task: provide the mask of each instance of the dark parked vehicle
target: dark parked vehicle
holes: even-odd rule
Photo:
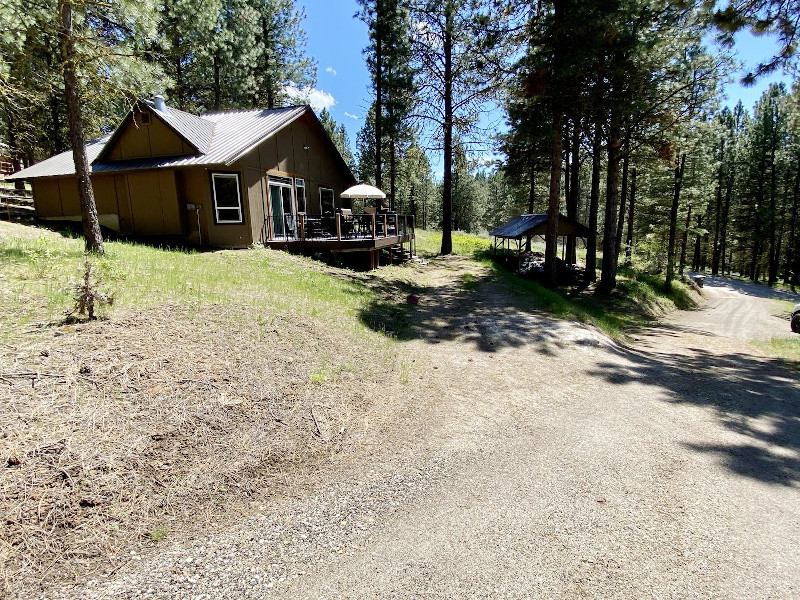
[[[791,327],[792,331],[796,333],[800,333],[800,304],[796,304],[794,308],[791,315]]]

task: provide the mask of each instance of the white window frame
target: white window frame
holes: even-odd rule
[[[298,178],[294,178],[295,186],[295,198],[296,212],[298,213],[302,212],[307,214],[308,203],[307,190],[304,179]],[[303,211],[300,211],[299,202],[299,195],[296,191],[303,187],[303,197],[305,206]]]
[[[215,213],[215,220],[217,224],[243,224],[243,212],[239,173],[211,173],[212,181],[212,190]],[[219,207],[217,202],[216,178],[235,178],[238,204],[238,207]],[[238,209],[239,216],[238,220],[221,219],[219,215],[220,210],[228,211]]]
[[[273,186],[289,190],[291,195],[291,199],[290,203],[291,211],[290,215],[294,220],[295,225],[293,231],[297,231],[297,211],[296,198],[291,178],[276,176],[272,176],[268,178],[268,183],[267,187],[271,222],[272,234],[273,239],[288,239],[288,234],[285,229],[282,235],[276,234],[274,230],[274,220],[275,216],[273,212],[271,189]],[[284,229],[286,226],[286,212],[282,210],[282,216],[284,224]],[[281,202],[284,200],[281,197]]]
[[[335,191],[331,188],[319,187],[319,194],[320,214],[323,214],[322,197],[322,191],[330,191],[332,198],[332,208],[334,215],[336,211],[335,200]]]

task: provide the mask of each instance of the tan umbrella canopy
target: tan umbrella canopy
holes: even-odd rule
[[[340,194],[341,197],[351,199],[355,198],[362,199],[386,199],[386,194],[378,188],[366,183],[360,183],[349,188]]]

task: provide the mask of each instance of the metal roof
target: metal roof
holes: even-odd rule
[[[159,111],[151,101],[144,101],[151,109],[152,114],[164,122],[174,130],[202,153],[206,153],[210,148],[211,143],[214,130],[214,123],[200,116],[189,113],[168,107],[165,112]]]
[[[490,236],[515,239],[530,235],[539,235],[544,233],[548,219],[548,214],[524,214],[490,232]],[[559,235],[577,235],[581,237],[587,237],[590,231],[588,227],[563,215],[559,215]]]
[[[175,156],[92,163],[100,156],[103,149],[115,135],[111,134],[88,142],[86,146],[87,156],[92,173],[122,171],[136,169],[169,168],[203,165],[230,165],[289,124],[311,110],[309,106],[293,106],[279,109],[263,109],[205,114],[199,117],[168,108],[174,128],[181,127],[183,132],[194,137],[193,143],[203,144],[202,136],[208,136],[206,152],[191,156]],[[54,156],[10,176],[6,179],[29,179],[76,174],[71,150]],[[163,114],[153,108],[153,113],[167,121]]]

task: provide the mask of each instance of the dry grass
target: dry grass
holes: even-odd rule
[[[166,306],[151,314],[129,315],[121,319],[61,327],[30,347],[2,356],[4,378],[0,381],[1,454],[5,464],[0,493],[3,576],[9,593],[23,581],[59,575],[67,568],[78,578],[90,570],[111,570],[127,548],[136,543],[153,543],[179,529],[218,519],[240,499],[274,493],[280,474],[334,450],[358,428],[358,416],[364,413],[382,382],[379,373],[392,372],[391,355],[371,347],[370,360],[363,361],[364,341],[357,343],[306,322],[281,319],[267,322],[239,308],[212,307],[190,316],[182,308]]]
[[[380,398],[397,397],[404,369],[392,342],[360,325],[355,314],[361,298],[351,290],[359,283],[341,274],[341,282],[292,257],[266,253],[175,256],[176,264],[187,263],[199,274],[206,268],[217,273],[220,260],[230,266],[229,278],[247,280],[248,285],[212,281],[207,300],[176,303],[170,299],[185,292],[166,289],[166,304],[157,305],[159,285],[141,275],[129,275],[116,285],[126,291],[146,284],[148,301],[114,310],[107,320],[59,325],[46,303],[30,308],[39,291],[67,279],[59,268],[38,277],[34,261],[15,251],[0,285],[5,305],[8,328],[0,346],[0,589],[10,596],[29,597],[33,588],[111,571],[123,562],[131,549],[229,521],[252,500],[280,494],[291,474],[301,473],[336,451],[357,443],[368,411],[381,411]],[[111,245],[112,265],[116,270],[143,268],[146,258],[168,265],[165,251]],[[57,260],[73,260],[75,241],[55,238],[44,247]],[[255,283],[235,271],[238,258],[246,269],[258,270],[265,283]],[[5,246],[12,249],[35,237],[22,230]],[[58,293],[57,302],[69,304],[69,295]],[[293,296],[290,286],[295,279],[301,293]],[[219,288],[224,291],[225,302],[216,302]]]

